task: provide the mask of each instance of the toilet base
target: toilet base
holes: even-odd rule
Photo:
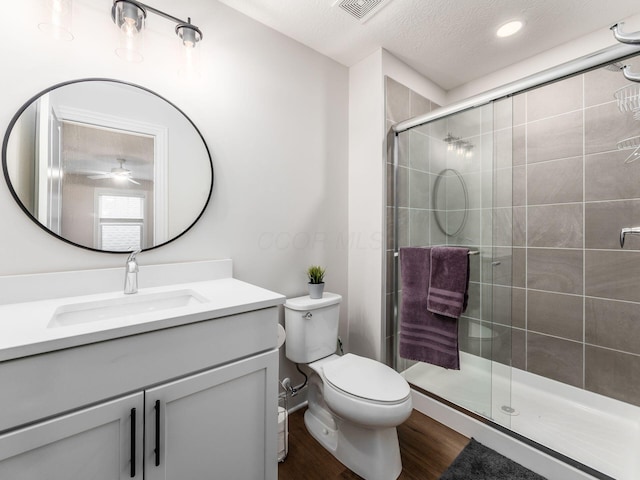
[[[334,416],[335,423],[330,426],[323,422],[310,408],[305,413],[304,418],[307,429],[314,438],[348,468],[366,480],[396,480],[402,471],[402,467],[396,428],[384,428],[372,429],[363,427]]]

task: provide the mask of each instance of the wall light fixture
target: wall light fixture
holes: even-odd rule
[[[457,137],[448,132],[446,137],[442,140],[447,144],[447,151],[453,151],[455,150],[458,155],[463,156],[470,159],[473,155],[473,151],[474,145],[470,141],[462,140],[461,137]]]
[[[185,21],[150,6],[134,0],[114,0],[111,12],[112,19],[121,33],[119,45],[115,53],[120,57],[131,62],[139,62],[143,61],[142,48],[143,33],[148,12],[156,14],[176,24],[175,33],[181,40],[185,65],[185,69],[193,70],[197,67],[193,64],[196,58],[195,51],[203,36],[199,28],[192,24],[190,17]]]

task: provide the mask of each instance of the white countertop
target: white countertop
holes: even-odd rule
[[[0,306],[0,362],[27,356],[143,333],[270,307],[283,304],[285,300],[284,296],[233,278],[223,278],[213,280],[140,288],[136,295],[140,296],[180,290],[192,291],[205,301],[199,303],[132,315],[123,315],[113,318],[63,326],[50,326],[50,322],[57,309],[65,305],[132,297],[119,291],[5,304]]]

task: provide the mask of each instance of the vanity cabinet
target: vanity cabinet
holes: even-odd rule
[[[141,392],[62,416],[0,436],[0,479],[15,480],[37,480],[42,479],[55,480],[78,479],[107,480],[123,480],[129,478],[142,478],[142,447],[142,416],[135,413],[143,412],[144,396]],[[131,468],[130,458],[135,458],[134,469]]]
[[[266,476],[265,468],[270,462],[265,453],[265,441],[275,443],[268,436],[267,424],[278,414],[266,400],[270,378],[267,363],[277,364],[277,351],[257,357],[247,359],[219,369],[212,370],[145,391],[145,462],[145,480],[199,480],[212,478],[228,480],[241,480],[275,478]]]
[[[0,435],[0,479],[23,480],[122,480],[126,479],[179,480],[218,478],[226,480],[275,480],[277,476],[277,384],[278,352],[276,348],[277,307],[264,309],[14,360],[0,363],[0,384],[11,387],[0,390],[0,426],[11,426]]]

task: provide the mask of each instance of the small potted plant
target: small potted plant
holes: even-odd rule
[[[308,285],[309,289],[309,294],[311,299],[319,299],[323,297],[324,281],[325,269],[320,266],[312,265],[307,270],[307,274],[309,281]]]

